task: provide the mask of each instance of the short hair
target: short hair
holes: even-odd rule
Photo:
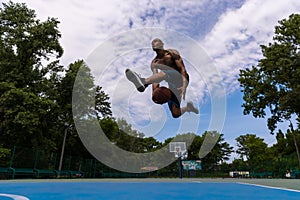
[[[157,38],[156,38],[152,40],[152,48],[155,49],[164,49],[164,44],[161,39]]]

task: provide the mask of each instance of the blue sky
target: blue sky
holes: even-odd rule
[[[104,91],[110,95],[115,117],[121,117],[132,123],[134,128],[153,136],[160,140],[173,136],[178,133],[194,131],[198,134],[202,134],[206,130],[210,129],[211,115],[211,103],[214,99],[221,98],[223,107],[220,111],[220,124],[224,126],[219,130],[230,144],[235,145],[235,138],[242,134],[253,133],[263,138],[270,145],[275,142],[275,137],[269,134],[265,119],[256,119],[251,116],[244,116],[241,104],[243,103],[241,89],[237,80],[240,70],[255,64],[262,57],[259,45],[269,43],[272,39],[274,28],[278,21],[300,10],[300,1],[294,0],[205,0],[167,1],[151,0],[137,1],[133,0],[117,1],[91,0],[87,1],[77,0],[14,0],[14,2],[24,2],[36,11],[38,19],[45,20],[48,16],[57,18],[61,22],[59,26],[62,36],[61,43],[65,51],[60,63],[66,66],[78,59],[88,59],[93,54],[95,66],[91,66],[95,81],[103,87]],[[145,76],[151,75],[149,68],[151,60],[155,55],[150,48],[150,42],[155,36],[164,39],[166,48],[175,48],[179,50],[184,60],[191,77],[191,82],[188,89],[187,98],[193,101],[200,109],[200,115],[188,114],[179,119],[172,119],[166,107],[155,105],[151,102],[149,90],[142,94],[136,92],[123,76],[125,68],[131,68]],[[115,54],[108,55],[101,51],[104,47]],[[136,36],[137,30],[143,30],[144,35]],[[286,128],[285,123],[280,128]],[[219,88],[222,93],[216,92]],[[107,58],[111,59],[104,63]],[[198,61],[193,59],[197,57]]]

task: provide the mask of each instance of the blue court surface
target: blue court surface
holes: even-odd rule
[[[252,199],[258,200],[261,199],[284,200],[300,199],[300,191],[289,190],[238,183],[189,182],[0,182],[0,199],[4,200],[73,200],[82,199],[86,200],[125,199],[131,200],[164,199],[179,199],[181,200],[186,199],[190,200],[195,199],[199,199],[203,200],[208,199],[212,200],[221,199],[239,200]]]

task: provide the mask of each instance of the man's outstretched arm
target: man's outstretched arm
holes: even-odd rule
[[[158,72],[157,63],[156,65],[157,60],[155,58],[151,63],[151,69],[153,73],[153,74],[157,74]],[[159,87],[159,83],[152,83],[152,91],[153,91],[157,88]]]
[[[181,90],[182,99],[185,100],[186,89],[188,85],[188,74],[187,74],[185,66],[182,59],[178,54],[175,58],[175,62],[182,76],[182,86],[183,87],[177,88]]]

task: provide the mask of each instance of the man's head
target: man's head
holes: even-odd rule
[[[164,45],[163,47],[164,43],[159,38],[155,38],[152,42],[152,47],[154,51],[157,50],[163,50],[164,49]]]

